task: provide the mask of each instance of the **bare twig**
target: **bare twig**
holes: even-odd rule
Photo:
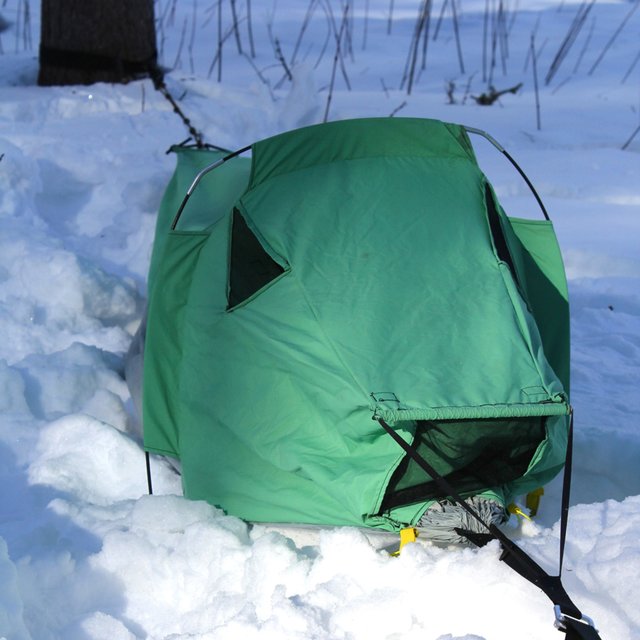
[[[348,31],[348,24],[351,7],[351,0],[347,0],[346,4],[343,5],[343,19],[339,29],[336,24],[331,5],[330,0],[325,0],[327,10],[333,29],[334,37],[337,41],[339,30],[344,34],[343,39],[348,44],[348,40],[349,36]],[[342,75],[348,90],[351,91],[351,86],[344,61],[342,43],[339,43],[339,47],[338,49],[340,53],[339,58],[340,67]]]
[[[551,95],[554,95],[559,92],[562,88],[568,84],[571,79],[571,76],[568,76],[557,85],[555,86],[551,92]]]
[[[602,60],[609,49],[613,44],[633,14],[640,6],[640,2],[636,1],[633,4],[630,10],[614,33],[606,44],[601,53],[587,74],[592,75],[595,70],[599,65]]]
[[[168,21],[167,23],[169,27],[173,27],[175,22],[176,10],[176,6],[177,0],[171,0],[169,7]]]
[[[31,22],[30,5],[29,0],[25,0],[21,4],[23,11],[23,18],[22,23],[23,31],[22,35],[23,41],[23,50],[32,50]]]
[[[176,57],[172,69],[178,69],[181,61],[182,50],[184,45],[185,38],[187,25],[187,18],[185,18],[183,24],[178,48],[176,53]]]
[[[523,67],[523,73],[526,73],[528,70],[528,66],[531,59],[531,48],[529,47],[526,54],[525,61]],[[541,17],[539,14],[530,36],[534,37],[536,36],[540,25],[540,21]]]
[[[456,83],[452,80],[448,80],[445,84],[445,90],[447,98],[447,104],[451,105],[456,104],[455,95]]]
[[[266,86],[269,92],[271,99],[275,101],[275,96],[272,89],[271,84],[257,66],[252,58],[245,52],[243,55],[247,60],[253,69],[256,73],[261,82]]]
[[[531,34],[530,48],[533,74],[535,98],[536,114],[536,122],[537,130],[541,131],[541,117],[540,106],[539,89],[537,67],[537,56],[535,44],[535,34]]]
[[[452,0],[452,8],[453,24],[456,43],[457,52],[459,61],[460,68],[460,72],[464,75],[465,71],[460,37],[459,30],[458,20],[455,0]]]
[[[407,82],[407,94],[410,95],[412,90],[414,81],[419,43],[421,34],[424,28],[430,4],[430,0],[422,0],[419,10],[415,25],[411,43],[400,88],[404,87],[405,82]]]
[[[345,32],[345,42],[349,56],[353,62],[355,59],[353,49],[353,29],[354,21],[352,8],[352,0],[347,0],[343,7],[347,9],[348,13],[347,25]],[[341,0],[341,5],[343,5],[343,0]]]
[[[351,37],[349,33],[349,15],[351,14],[352,0],[348,0],[342,7],[343,15],[344,29],[340,25],[340,30],[342,30],[344,34],[342,38],[344,44],[340,46],[340,71],[345,84],[350,92],[351,90],[351,82],[344,61],[344,57],[343,53],[345,43],[350,53],[353,60],[353,50],[351,46]],[[327,6],[331,15],[331,20],[333,24],[333,30],[335,38],[338,39],[338,29],[334,21],[329,0],[327,0]]]
[[[422,58],[421,71],[426,69],[428,46],[429,39],[431,18],[432,0],[428,0],[426,4],[426,19],[424,24],[422,40],[423,45],[422,48]]]
[[[16,14],[17,18],[16,22],[15,35],[15,53],[18,53],[19,49],[19,35],[21,26],[22,8],[22,1],[24,0],[19,0],[18,8]]]
[[[577,73],[582,62],[583,58],[585,54],[589,48],[594,30],[595,26],[595,16],[591,22],[591,26],[575,65],[573,71],[574,74]]]
[[[218,0],[217,7],[217,44],[216,53],[213,58],[208,71],[208,76],[210,78],[216,65],[218,69],[217,77],[217,81],[221,83],[222,77],[223,45],[226,41],[233,33],[233,25],[224,34],[222,30],[222,0]]]
[[[393,117],[401,110],[407,106],[407,101],[405,100],[390,113],[389,117]]]
[[[545,85],[549,84],[559,69],[562,63],[568,54],[584,24],[589,13],[595,3],[595,0],[585,0],[579,8],[569,29],[550,66],[545,78]]]
[[[335,51],[331,77],[323,121],[323,122],[327,122],[331,105],[336,74],[338,63],[341,57],[341,44],[348,17],[349,3],[347,3],[344,8],[342,20],[339,32],[336,37],[336,47]]]
[[[385,83],[383,78],[380,78],[381,85],[386,97],[389,98],[389,90]]]
[[[166,39],[164,27],[164,13],[160,4],[159,5],[159,9],[157,12],[158,17],[156,20],[157,26],[156,30],[158,35],[157,39],[158,41],[158,58],[161,60],[163,57],[165,39]]]
[[[363,30],[362,51],[366,50],[368,34],[369,12],[369,4],[370,4],[369,0],[365,0],[364,24]]]
[[[512,11],[507,30],[508,34],[510,35],[512,31],[515,24],[519,9],[519,0],[516,0],[514,9]]]
[[[387,34],[390,35],[392,30],[393,19],[394,7],[394,0],[390,0],[389,9],[388,19],[387,24]]]
[[[240,37],[239,22],[236,7],[236,0],[230,0],[231,9],[232,15],[233,27],[238,53],[242,55],[243,51]]]
[[[253,34],[252,13],[252,5],[251,0],[246,0],[247,12],[247,26],[249,42],[251,57],[254,58],[256,57],[255,47]]]
[[[218,0],[217,23],[217,34],[218,40],[217,55],[217,68],[218,66],[217,78],[218,82],[221,82],[222,76],[222,69],[223,47],[225,39],[222,33],[222,0]],[[210,69],[210,74],[216,61],[214,60]]]
[[[499,45],[501,63],[503,75],[507,75],[506,61],[508,57],[508,37],[506,23],[506,12],[503,0],[499,0],[499,4],[496,24],[497,32],[497,41]]]
[[[461,104],[465,105],[470,94],[471,86],[473,79],[475,76],[475,71],[474,73],[470,75],[467,81],[463,97],[461,101]]]
[[[445,11],[449,0],[443,0],[440,13],[434,31],[433,40],[436,41],[438,37],[440,29],[444,16]]]
[[[217,12],[217,0],[214,4],[206,8],[204,12],[205,16],[204,20],[202,21],[201,28],[205,28],[212,20],[214,16]]]
[[[498,44],[498,18],[495,11],[491,14],[491,55],[488,76],[487,81],[490,87],[492,85],[494,72],[496,64],[496,55]]]
[[[626,150],[630,145],[638,133],[640,133],[640,125],[638,125],[638,126],[629,138],[624,144],[621,148],[622,150]]]
[[[193,5],[192,18],[190,38],[188,46],[190,68],[191,74],[195,73],[193,51],[197,21],[197,4],[196,0],[193,0]]]
[[[478,96],[470,96],[475,100],[478,105],[489,106],[495,103],[501,96],[509,93],[514,94],[518,92],[522,86],[522,83],[518,83],[517,85],[503,90],[496,90],[494,86],[489,87],[489,91],[483,93]]]
[[[333,24],[326,7],[322,3],[322,7],[325,14],[327,25],[327,30],[324,42],[315,64],[314,69],[318,68],[328,48],[329,42],[331,38],[333,31]]]
[[[291,67],[295,64],[297,55],[302,42],[303,37],[308,27],[317,5],[318,0],[310,0],[309,4],[298,35],[290,60]]]
[[[637,64],[640,60],[640,51],[639,51],[625,75],[622,80],[622,84],[624,84],[627,80],[633,71],[633,70]]]
[[[482,78],[483,82],[487,82],[487,55],[488,35],[489,13],[489,4],[490,0],[485,0],[485,7],[483,21],[483,39],[482,62]]]
[[[284,70],[286,76],[289,81],[293,81],[293,77],[291,71],[288,66],[286,60],[282,51],[279,39],[275,37],[274,42],[274,51],[276,58],[280,63]]]

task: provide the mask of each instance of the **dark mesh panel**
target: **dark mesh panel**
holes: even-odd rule
[[[447,421],[437,422],[418,421],[414,445],[420,455],[462,495],[471,495],[484,490],[511,482],[525,473],[535,452],[545,436],[545,418],[538,417],[491,420]],[[436,484],[416,462],[407,456],[392,476],[381,510],[431,499],[446,498]]]
[[[233,213],[230,262],[228,308],[233,308],[246,300],[284,272],[283,268],[267,253],[238,210],[236,209]]]

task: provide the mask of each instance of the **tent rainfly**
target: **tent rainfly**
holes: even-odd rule
[[[145,449],[180,460],[185,496],[205,500],[246,521],[366,526],[391,531],[421,524],[434,506],[447,504],[448,491],[384,430],[384,425],[417,453],[464,498],[485,499],[503,509],[515,498],[549,482],[564,466],[569,420],[569,335],[567,287],[561,258],[551,221],[507,217],[477,163],[466,127],[425,119],[386,118],[340,121],[298,129],[253,144],[250,157],[209,148],[174,147],[178,166],[162,200],[151,264],[144,364],[143,413]]]

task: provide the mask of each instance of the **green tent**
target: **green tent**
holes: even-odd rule
[[[340,121],[295,130],[253,144],[250,156],[209,149],[174,147],[178,165],[161,204],[150,271],[143,391],[144,442],[146,450],[180,459],[185,496],[206,500],[247,521],[369,526],[392,531],[417,523],[430,505],[446,498],[438,484],[380,427],[382,419],[464,496],[487,496],[503,505],[551,480],[563,467],[568,432],[568,301],[563,265],[551,223],[507,217],[476,161],[465,127],[426,119],[387,118]]]

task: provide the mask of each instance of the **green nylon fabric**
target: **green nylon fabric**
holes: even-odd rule
[[[176,146],[171,148],[178,158],[178,165],[165,191],[159,210],[148,280],[147,332],[144,359],[143,394],[143,420],[145,428],[145,445],[150,450],[179,458],[179,413],[182,402],[179,386],[182,361],[182,341],[185,329],[183,322],[185,311],[190,303],[190,289],[194,268],[198,260],[200,250],[210,234],[209,228],[227,214],[232,204],[244,190],[248,182],[251,165],[250,159],[238,157],[211,172],[194,192],[183,212],[175,231],[171,231],[171,225],[187,190],[198,172],[228,155],[227,151],[216,149],[200,149]]]
[[[547,359],[562,382],[565,392],[569,395],[570,383],[570,330],[568,293],[564,266],[552,223],[546,220],[532,220],[504,217],[505,229],[518,274],[539,330]]]
[[[562,467],[568,409],[563,385],[547,358],[526,291],[497,256],[487,219],[484,179],[463,127],[429,120],[393,118],[335,122],[293,131],[254,144],[251,160],[239,158],[232,187],[217,174],[226,164],[202,179],[199,203],[189,202],[191,213],[172,233],[168,226],[197,170],[218,159],[212,152],[176,150],[179,163],[162,205],[149,280],[149,307],[144,372],[144,410],[145,448],[181,459],[185,495],[221,506],[230,513],[254,521],[365,525],[393,530],[416,521],[429,502],[380,512],[386,490],[405,454],[373,418],[385,417],[407,441],[413,441],[417,420],[466,420],[549,416],[544,435],[522,480],[485,488],[506,497],[534,481],[547,481]],[[283,272],[242,303],[227,309],[233,207]],[[518,233],[519,247],[538,255]]]

